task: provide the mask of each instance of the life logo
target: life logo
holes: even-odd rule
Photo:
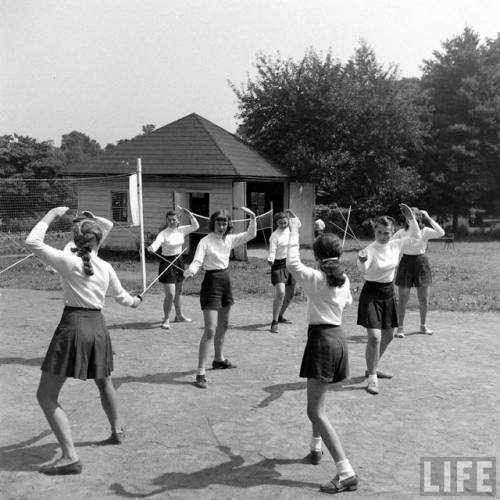
[[[421,457],[420,462],[420,496],[487,496],[491,497],[496,495],[496,457]]]

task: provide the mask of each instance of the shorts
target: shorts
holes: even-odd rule
[[[109,376],[113,370],[113,354],[110,336],[100,310],[71,307],[65,307],[60,321],[54,334],[41,367],[42,371],[56,375],[61,375],[82,380],[91,379],[101,379]]]
[[[271,268],[271,281],[273,286],[279,283],[283,283],[287,286],[292,286],[296,284],[296,282],[289,270],[286,267],[286,258],[284,259],[279,259],[274,261]]]
[[[163,272],[178,255],[172,256],[163,256],[161,261],[160,259],[158,274],[161,275],[158,282],[172,284],[184,281],[183,264],[182,257],[178,258],[168,269],[166,272]]]
[[[302,360],[300,371],[300,377],[305,378],[313,378],[319,381],[329,383],[339,382],[349,377],[349,370],[348,347],[341,326],[337,326],[328,324],[322,324],[318,325],[309,325],[308,330],[308,337]]]
[[[365,281],[359,299],[358,307],[357,324],[366,328],[381,329],[389,329],[398,327],[397,305],[393,282],[385,283],[381,283],[370,281]]]
[[[231,305],[235,303],[232,294],[232,290],[228,268],[223,270],[206,271],[201,287],[200,296],[200,304],[202,310],[218,310]]]
[[[397,286],[409,288],[414,287],[429,287],[432,283],[432,276],[429,261],[426,255],[408,255],[404,254],[399,264],[397,271],[395,282]]]

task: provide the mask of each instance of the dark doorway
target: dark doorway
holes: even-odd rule
[[[209,193],[197,192],[191,192],[189,195],[189,210],[196,214],[201,215],[205,217],[209,217],[210,201]],[[190,240],[189,243],[189,250],[188,261],[191,262],[194,256],[198,242],[208,233],[208,222],[200,221],[200,227],[198,231],[189,235]]]
[[[247,191],[246,195],[248,207],[258,215],[268,212],[272,208],[274,213],[284,210],[284,182],[247,182]],[[272,232],[272,229],[266,229],[257,232],[257,237],[253,242],[260,243],[267,243]]]

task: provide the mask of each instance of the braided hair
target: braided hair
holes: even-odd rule
[[[86,275],[92,276],[94,273],[90,259],[90,252],[99,245],[102,239],[102,230],[96,221],[92,219],[87,219],[76,222],[73,227],[73,237],[76,247],[71,250],[83,259],[84,271]]]
[[[340,287],[345,283],[346,279],[343,268],[340,265],[339,260],[342,253],[342,246],[338,237],[332,233],[325,233],[318,236],[313,244],[313,250],[315,258],[320,261],[319,269],[325,273],[328,285],[332,287]]]

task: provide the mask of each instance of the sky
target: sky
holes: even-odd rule
[[[61,136],[74,130],[81,131],[102,145],[137,136],[146,123],[160,127],[194,112],[232,132],[237,131],[237,100],[228,82],[239,86],[254,74],[256,55],[260,53],[299,60],[310,46],[319,53],[331,50],[336,58],[345,63],[364,39],[375,52],[378,62],[386,66],[395,62],[403,77],[420,76],[423,60],[432,58],[433,51],[441,49],[441,43],[461,33],[468,25],[483,38],[495,38],[500,30],[500,0],[0,0],[0,135],[15,133],[60,144]]]

